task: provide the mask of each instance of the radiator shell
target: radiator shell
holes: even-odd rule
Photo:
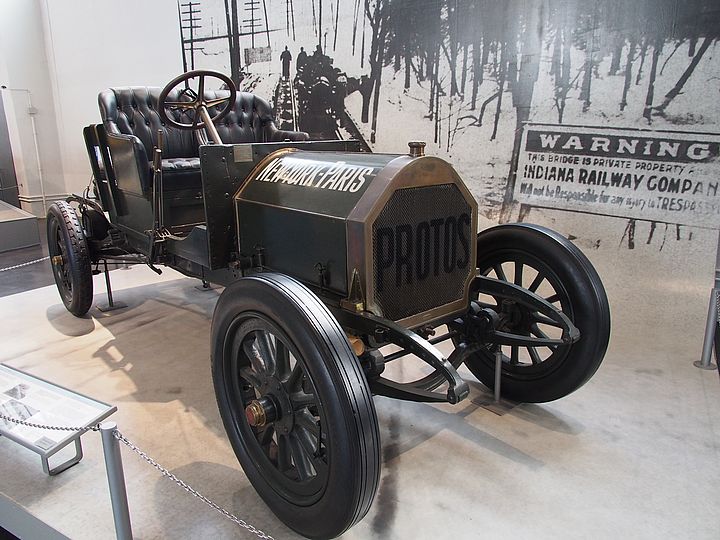
[[[470,282],[475,273],[477,217],[477,203],[451,165],[440,158],[382,154],[303,151],[283,148],[271,154],[258,163],[235,196],[239,253],[245,257],[261,254],[264,268],[284,273],[341,297],[348,297],[354,271],[359,275],[365,309],[409,327],[416,327],[462,311],[467,307]],[[452,289],[452,294],[439,294]]]

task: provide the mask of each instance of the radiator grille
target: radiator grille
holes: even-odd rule
[[[374,300],[385,318],[398,321],[463,298],[466,280],[476,264],[471,260],[473,236],[471,229],[472,209],[455,184],[442,184],[432,186],[401,189],[394,193],[373,224],[372,235],[374,262],[373,276],[374,282]]]

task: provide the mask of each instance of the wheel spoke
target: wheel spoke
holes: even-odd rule
[[[533,364],[540,364],[542,361],[537,351],[534,347],[526,347],[531,358]]]
[[[511,364],[516,365],[519,363],[519,346],[512,346],[511,349],[511,355],[510,360]]]
[[[290,375],[290,354],[287,348],[283,342],[276,338],[276,356],[277,364],[276,368],[277,372],[276,374],[279,379],[284,380]]]
[[[275,375],[277,367],[275,355],[276,356],[275,348],[269,333],[261,330],[255,333],[255,343],[266,370],[268,374]]]
[[[301,392],[291,393],[289,397],[294,410],[299,410],[303,408],[307,407],[316,403],[314,395]]]
[[[305,410],[295,416],[296,423],[304,430],[311,434],[317,439],[320,435],[320,429],[318,424],[315,419],[309,411]]]
[[[266,426],[264,430],[260,433],[258,437],[258,441],[261,446],[268,446],[272,442],[272,438],[275,431],[275,427],[271,424]]]
[[[300,362],[296,361],[291,373],[287,380],[287,387],[288,391],[291,391],[299,389],[301,384],[302,378],[302,368]]]
[[[538,273],[537,275],[531,284],[528,288],[529,291],[534,292],[536,291],[542,282],[545,278],[541,273]]]
[[[293,432],[299,441],[305,454],[313,460],[317,457],[318,447],[317,437],[312,435],[311,433],[302,426],[296,424],[295,430]]]
[[[257,340],[252,340],[248,339],[243,342],[243,350],[248,359],[249,359],[253,369],[258,373],[262,373],[265,372],[265,365],[261,357],[256,345]]]
[[[205,102],[207,107],[209,108],[218,106],[225,102],[229,101],[229,95],[228,97],[212,99],[208,100]]]
[[[241,368],[239,372],[240,376],[254,387],[259,390],[261,390],[261,382],[259,378],[255,372],[249,367]]]
[[[278,468],[282,473],[288,470],[292,467],[291,456],[291,450],[289,442],[287,436],[280,435],[277,442],[278,448]]]
[[[515,261],[514,268],[514,283],[515,285],[522,286],[523,263],[518,261]]]
[[[562,324],[551,319],[537,312],[532,314],[533,319],[539,323],[540,323],[559,328],[563,328]]]
[[[544,299],[548,302],[551,303],[557,302],[560,298],[558,293],[556,293]]]
[[[194,101],[192,102],[177,102],[165,101],[165,107],[167,108],[184,109],[182,110],[189,109],[194,109],[196,105]]]
[[[502,263],[498,263],[492,266],[499,280],[508,281],[501,264]]]
[[[313,436],[304,429],[301,429],[297,435],[302,445],[303,449],[310,459],[316,474],[323,474],[327,469],[327,464],[324,457],[321,453],[320,445],[317,441],[317,436]]]
[[[288,438],[289,442],[290,450],[300,481],[304,481],[314,476],[314,471],[311,460],[296,433],[291,433]]]

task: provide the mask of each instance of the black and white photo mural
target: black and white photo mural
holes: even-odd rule
[[[642,223],[643,242],[662,248],[669,239],[689,239],[691,227],[720,227],[720,169],[717,165],[720,115],[720,56],[716,45],[720,36],[720,4],[715,0],[276,0],[180,0],[177,14],[183,37],[182,51],[185,67],[215,69],[231,74],[241,90],[251,91],[273,102],[279,128],[307,130],[313,139],[354,137],[374,152],[404,152],[408,140],[425,140],[428,153],[450,160],[480,203],[480,213],[489,221],[523,218],[531,207],[548,208],[606,215],[617,238],[606,238],[632,248],[639,239],[635,229]]]

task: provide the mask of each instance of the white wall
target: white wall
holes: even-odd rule
[[[7,87],[3,92],[11,143],[18,181],[19,197],[24,209],[40,214],[43,209],[41,198],[42,191],[51,196],[66,193],[65,182],[62,172],[60,149],[53,94],[48,73],[48,66],[44,43],[41,6],[38,2],[23,0],[1,0],[0,5],[0,48],[2,59],[0,63],[0,84]],[[28,108],[29,98],[37,112],[33,115],[37,132],[37,149],[35,144],[31,119]],[[43,181],[41,186],[37,157],[39,153]]]
[[[89,182],[91,173],[82,137],[82,127],[100,120],[97,102],[97,94],[107,87],[129,85],[162,86],[182,71],[182,64],[176,2],[172,0],[74,0],[0,0],[0,83],[12,88],[29,88],[37,114],[38,145],[45,191],[50,200],[71,192],[80,192]],[[27,92],[4,90],[8,103],[11,138],[24,208],[39,215],[43,213],[35,153],[27,107]]]

